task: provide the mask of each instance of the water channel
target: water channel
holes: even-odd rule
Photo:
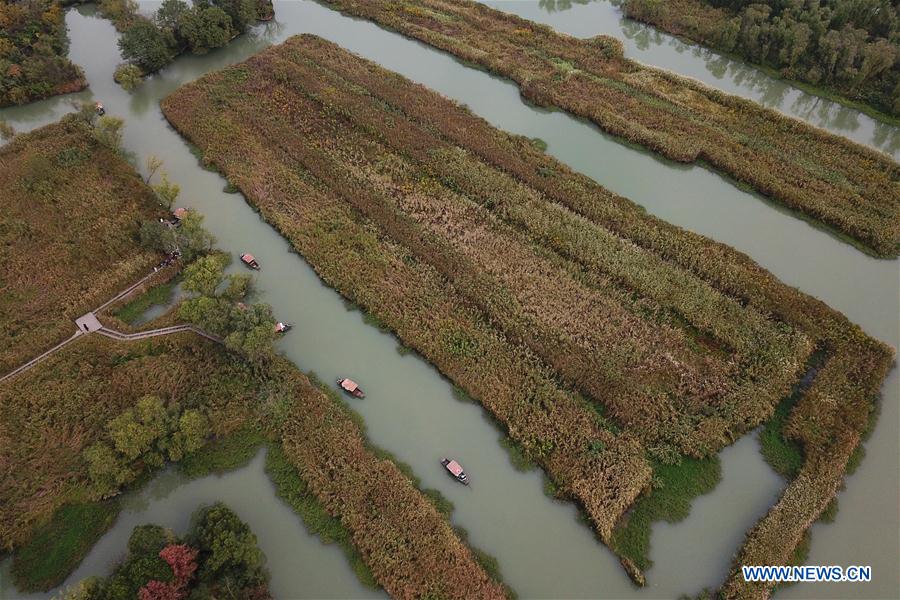
[[[353,406],[364,416],[371,440],[411,465],[426,487],[438,488],[457,505],[452,521],[468,529],[472,543],[497,557],[506,580],[522,597],[587,598],[665,598],[720,585],[743,535],[777,497],[783,483],[760,459],[757,441],[750,435],[722,453],[723,480],[714,492],[696,501],[691,516],[679,524],[655,525],[647,590],[635,590],[614,558],[578,520],[574,506],[544,497],[540,473],[516,471],[498,442],[500,433],[477,405],[457,402],[448,383],[422,360],[395,352],[396,340],[363,323],[360,313],[348,311],[337,294],[322,284],[304,261],[244,203],[242,196],[223,193],[224,179],[204,169],[160,114],[158,101],[183,83],[251,55],[296,33],[313,32],[466,104],[501,129],[546,140],[551,154],[665,219],[724,242],[746,252],[785,281],[823,299],[882,340],[898,345],[898,262],[873,259],[702,168],[671,164],[618,142],[579,120],[523,104],[514,85],[463,65],[448,56],[362,21],[349,19],[312,1],[276,2],[276,20],[203,57],[184,56],[129,95],[111,81],[119,59],[114,28],[87,6],[68,12],[72,59],[84,68],[91,87],[75,98],[102,100],[110,113],[125,118],[124,146],[141,166],[150,153],[165,159],[164,171],[183,188],[180,204],[202,211],[220,247],[235,254],[251,250],[264,266],[257,279],[261,300],[272,304],[279,319],[298,325],[281,343],[281,351],[303,369],[316,371],[326,382],[350,373],[368,389],[368,399]],[[222,477],[183,482],[167,472],[139,495],[147,503],[129,508],[79,569],[77,576],[106,573],[123,552],[128,533],[135,524],[153,521],[180,527],[195,506],[218,498],[233,506],[255,530],[273,573],[272,592],[280,598],[371,595],[358,584],[340,553],[306,534],[296,517],[274,497],[257,458],[251,465]],[[897,372],[886,386],[882,415],[861,468],[849,480],[836,523],[814,527],[811,564],[872,564],[876,580],[868,586],[818,588],[796,586],[783,592],[786,597],[897,597],[898,501],[900,497]],[[605,2],[574,6],[572,14],[542,11],[538,3],[504,2],[497,6],[584,36],[608,31],[621,39],[628,28]],[[626,42],[630,56],[675,70],[684,61],[686,74],[695,76],[710,59],[702,52],[674,50],[671,39],[652,34],[657,59],[633,54],[633,42]],[[0,111],[20,132],[54,121],[70,109],[71,96]],[[459,458],[478,484],[468,489],[452,484],[440,470],[436,459],[446,452]],[[741,69],[729,66],[719,83],[741,87]],[[0,571],[0,597],[18,597]],[[763,75],[753,77],[745,93],[766,87]],[[146,2],[141,10],[152,11],[158,3]],[[857,124],[868,119],[853,111]],[[866,142],[878,145],[874,132]],[[844,133],[858,134],[863,125]]]

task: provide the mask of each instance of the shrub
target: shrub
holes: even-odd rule
[[[116,67],[114,74],[114,80],[127,91],[132,91],[141,83],[143,74],[140,68],[136,64],[124,63]]]

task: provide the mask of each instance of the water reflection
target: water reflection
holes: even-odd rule
[[[885,152],[900,159],[900,129],[869,117],[857,110],[819,96],[807,93],[782,80],[773,77],[761,69],[693,43],[687,43],[652,27],[624,18],[616,3],[608,0],[531,2],[518,0],[503,1],[484,0],[485,4],[551,26],[560,31],[583,38],[604,34],[623,40],[626,56],[642,63],[666,69],[698,80],[727,92],[751,99],[766,106]]]

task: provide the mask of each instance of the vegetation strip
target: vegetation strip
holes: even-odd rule
[[[840,94],[839,101],[850,104],[866,103],[861,106],[878,118],[900,120],[900,54],[897,50],[897,40],[900,35],[900,14],[896,4],[881,0],[856,6],[839,0],[796,4],[788,3],[762,4],[744,0],[625,0],[621,7],[626,16],[727,53],[733,53],[753,63],[776,69],[784,77],[820,87],[832,94]]]
[[[369,19],[518,83],[524,97],[541,106],[555,106],[596,123],[601,129],[678,161],[704,163],[843,235],[868,252],[883,258],[900,255],[900,166],[885,155],[761,107],[752,102],[721,93],[695,81],[624,59],[620,42],[604,35],[583,41],[470,0],[370,0],[327,0],[327,4],[351,15]]]
[[[583,504],[602,537],[633,566],[641,562],[641,534],[611,535],[629,521],[620,517],[649,481],[648,455],[673,464],[673,450],[691,449],[696,458],[706,457],[747,429],[768,419],[804,372],[813,349],[824,349],[828,358],[786,419],[785,435],[804,447],[803,465],[783,497],[749,534],[740,556],[756,565],[787,563],[811,523],[834,497],[894,354],[824,304],[782,284],[747,257],[723,245],[667,224],[541,153],[531,141],[506,135],[461,107],[314,36],[300,36],[240,64],[184,86],[163,102],[163,111],[173,125],[203,150],[203,162],[217,166],[289,240],[326,281],[399,334],[404,344],[418,351],[492,412],[530,459],[541,464],[565,493]],[[634,421],[624,418],[613,397],[582,389],[609,416],[586,417],[587,404],[558,381],[583,387],[559,359],[561,347],[576,351],[592,334],[566,315],[575,306],[579,317],[594,319],[590,311],[605,308],[611,332],[639,316],[620,343],[646,343],[660,333],[642,333],[641,318],[670,334],[676,373],[702,356],[703,380],[720,362],[731,377],[743,367],[754,393],[704,397],[676,406],[683,414],[701,416],[680,440],[677,429],[647,432],[638,412],[646,407],[651,417],[665,404],[636,403]],[[683,471],[665,471],[671,480],[703,476],[705,482],[680,483],[675,497],[643,510],[648,517],[678,518],[683,511],[681,498],[703,492],[714,478],[687,464]],[[728,595],[763,595],[766,588],[731,578],[724,589]],[[623,359],[612,352],[612,372],[645,360],[639,352]],[[548,303],[542,296],[564,285],[571,304]],[[669,440],[670,446],[649,447],[648,440]],[[627,380],[618,392],[635,393]],[[665,368],[653,382],[664,386]],[[593,298],[593,304],[579,306],[580,298]]]

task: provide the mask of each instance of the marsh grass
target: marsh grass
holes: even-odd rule
[[[675,524],[689,516],[691,503],[696,497],[711,492],[721,479],[721,467],[718,457],[700,460],[684,457],[677,465],[658,464],[654,465],[654,482],[652,491],[638,500],[613,535],[613,546],[619,554],[632,560],[643,571],[651,566],[652,562],[649,558],[651,530],[653,522],[662,521]]]
[[[61,582],[71,573],[97,540],[112,526],[120,510],[118,500],[112,499],[101,502],[94,502],[67,504],[55,511],[47,523],[37,528],[28,543],[19,548],[14,556],[11,570],[17,589],[26,592],[46,590]]]
[[[169,282],[153,287],[133,300],[125,304],[114,313],[115,317],[128,324],[133,324],[150,308],[157,305],[165,305],[171,302],[176,282]]]

